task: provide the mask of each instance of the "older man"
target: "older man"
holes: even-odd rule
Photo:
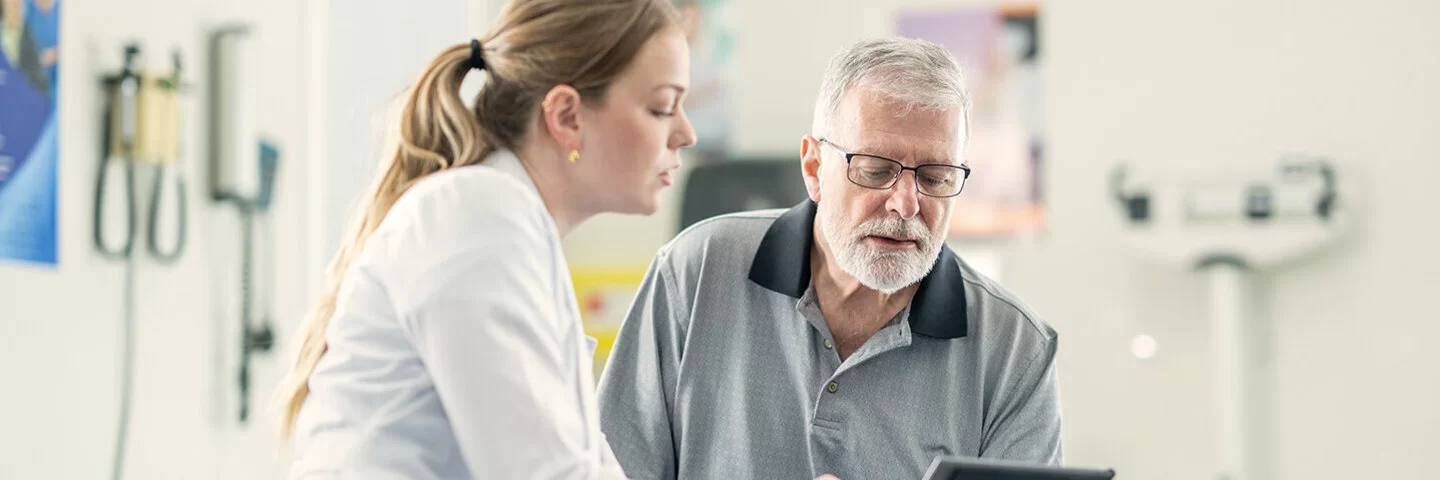
[[[657,254],[618,338],[600,384],[601,426],[628,476],[641,479],[787,479],[832,472],[844,480],[918,478],[935,456],[944,454],[1056,464],[1061,460],[1060,422],[1055,373],[1056,333],[1014,296],[973,269],[944,244],[952,208],[970,172],[964,158],[969,101],[957,63],[941,46],[917,40],[886,39],[862,42],[838,54],[825,76],[815,111],[813,133],[801,142],[801,166],[810,200],[791,209],[726,215],[702,222],[682,233]]]

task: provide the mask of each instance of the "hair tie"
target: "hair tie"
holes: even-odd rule
[[[486,66],[480,41],[476,39],[471,39],[470,44],[471,54],[469,60],[469,67],[476,70],[484,70]]]

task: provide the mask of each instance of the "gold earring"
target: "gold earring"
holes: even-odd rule
[[[576,163],[580,157],[580,153],[577,148],[572,150],[569,155],[568,159],[570,163]]]

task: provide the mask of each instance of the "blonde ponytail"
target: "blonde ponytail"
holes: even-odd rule
[[[298,352],[291,372],[281,389],[284,412],[283,421],[284,436],[289,437],[296,418],[309,392],[308,378],[327,349],[324,333],[334,312],[340,285],[351,264],[364,248],[366,241],[401,195],[411,186],[427,175],[446,169],[477,163],[494,148],[485,138],[474,114],[468,110],[459,95],[460,85],[468,71],[469,45],[462,45],[448,49],[433,59],[407,94],[407,99],[400,115],[400,135],[394,151],[359,206],[356,217],[343,244],[328,267],[326,290],[319,304],[305,321],[297,336]]]

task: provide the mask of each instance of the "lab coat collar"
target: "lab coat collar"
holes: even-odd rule
[[[520,181],[530,189],[538,193],[538,189],[533,180],[521,161],[515,153],[508,149],[500,148],[491,153],[482,163],[508,174]]]

